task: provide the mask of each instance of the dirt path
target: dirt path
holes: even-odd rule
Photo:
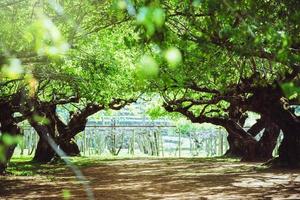
[[[135,160],[120,160],[107,162],[96,166],[83,168],[83,172],[90,182],[94,192],[96,199],[114,199],[118,200],[129,199],[202,199],[300,199],[300,171],[293,171],[267,170],[257,171],[253,170],[254,164],[249,164],[234,162],[227,162],[210,160],[188,159],[159,159],[155,160],[137,159]],[[62,198],[62,189],[66,189],[71,191],[71,199],[86,199],[82,186],[75,183],[71,172],[66,172],[54,177],[34,176],[36,177],[14,177],[10,176],[3,178],[0,183],[0,195],[1,199],[53,199]]]

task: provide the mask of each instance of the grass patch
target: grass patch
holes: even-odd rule
[[[11,161],[7,169],[7,173],[17,176],[27,176],[44,175],[49,176],[49,177],[58,173],[62,173],[68,169],[68,167],[63,160],[60,161],[55,163],[47,164],[41,164],[34,162],[30,161],[32,160],[32,156],[14,156],[11,160]],[[98,157],[94,156],[86,157],[83,156],[79,157],[69,157],[69,159],[72,163],[80,168],[99,165],[100,164],[108,163],[113,161],[133,159],[132,157],[127,157],[105,156],[100,156],[102,157],[96,156]],[[136,159],[138,158],[133,158]],[[148,158],[143,158],[146,159]]]
[[[31,161],[33,157],[27,156],[22,156],[20,157],[13,157],[7,169],[7,173],[17,176],[25,176],[44,175],[52,175],[62,172],[67,169],[65,165],[61,163],[55,164],[42,164],[36,163]]]

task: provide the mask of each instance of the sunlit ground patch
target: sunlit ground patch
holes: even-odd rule
[[[83,158],[73,158],[74,162],[80,166],[84,174],[89,180],[95,194],[95,198],[108,199],[262,199],[266,198],[279,199],[300,199],[300,171],[276,170],[257,168],[261,163],[240,163],[235,160],[194,158],[196,159],[184,158],[179,159],[177,158],[157,159],[153,158],[137,158],[107,159],[95,158],[91,159]],[[1,183],[1,194],[10,199],[39,198],[62,198],[64,195],[71,199],[86,199],[85,194],[80,184],[76,183],[73,173],[60,164],[34,171],[34,176],[10,176],[2,178]],[[29,166],[26,160],[24,162],[15,160],[13,166],[18,163],[18,169],[35,170],[34,165]],[[45,175],[45,169],[49,171]]]

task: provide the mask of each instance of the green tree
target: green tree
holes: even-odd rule
[[[133,34],[127,21],[125,12],[115,12],[115,8],[107,1],[100,3],[95,2],[67,1],[60,4],[55,1],[27,1],[25,2],[6,2],[1,5],[2,26],[1,33],[4,42],[1,46],[1,91],[1,98],[5,99],[7,95],[16,95],[21,99],[14,112],[21,112],[24,116],[37,131],[40,137],[36,157],[42,156],[38,160],[44,161],[53,158],[54,152],[47,143],[45,139],[48,135],[52,136],[64,150],[78,153],[77,145],[70,145],[72,138],[84,129],[88,117],[102,109],[119,109],[135,99],[140,94],[133,83],[131,60],[135,54],[128,52],[127,46],[122,43],[124,39],[123,33]],[[70,113],[71,118],[67,124],[60,119],[56,110],[57,105],[66,105],[64,104],[77,103],[78,110]]]
[[[267,119],[267,126],[271,126],[272,134],[276,136],[278,132],[276,126],[283,130],[284,138],[280,148],[278,162],[283,165],[294,166],[299,166],[299,131],[298,117],[289,109],[289,104],[298,104],[297,99],[290,100],[282,90],[281,85],[286,82],[297,83],[299,68],[299,27],[297,21],[299,17],[299,3],[295,1],[258,2],[250,1],[195,1],[191,2],[165,1],[158,1],[154,4],[152,3],[144,5],[149,9],[160,6],[165,12],[165,22],[162,28],[157,27],[154,34],[147,34],[147,26],[141,23],[140,34],[145,35],[151,45],[158,45],[162,52],[167,52],[169,48],[177,48],[182,54],[182,64],[175,66],[170,60],[171,56],[156,55],[152,57],[157,59],[159,74],[150,84],[166,96],[166,106],[169,111],[175,111],[184,114],[194,122],[202,122],[220,115],[228,117],[232,121],[232,115],[228,112],[230,107],[241,109],[242,113],[248,110],[259,113],[263,118]],[[249,134],[243,133],[239,127],[240,133],[248,138]],[[178,60],[175,55],[174,60]]]

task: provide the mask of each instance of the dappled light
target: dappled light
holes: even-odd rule
[[[231,161],[223,159],[181,159],[172,158],[168,159],[130,159],[122,160],[98,161],[82,168],[84,174],[90,182],[96,197],[106,199],[173,199],[240,199],[247,198],[258,199],[270,197],[274,199],[295,198],[300,198],[299,194],[300,190],[300,170],[294,170],[292,171],[261,168],[257,168],[261,163],[240,163],[237,161]],[[9,199],[18,199],[22,194],[22,198],[46,198],[58,197],[61,193],[62,188],[70,190],[72,198],[83,198],[81,186],[75,182],[71,172],[65,172],[64,170],[57,173],[50,172],[47,177],[34,176],[24,177],[4,177],[0,183],[6,185],[3,191]],[[32,188],[26,192],[20,188]],[[19,182],[14,185],[14,180]]]

